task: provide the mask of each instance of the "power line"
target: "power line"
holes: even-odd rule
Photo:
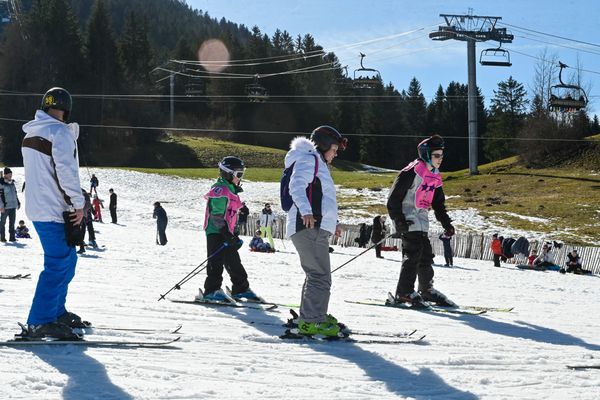
[[[497,22],[500,24],[514,28],[523,30],[539,34],[548,36],[578,43],[596,47],[600,47],[600,44],[592,43],[570,38],[552,34],[539,31],[523,27],[521,27],[503,22]]]
[[[166,127],[144,126],[111,125],[93,124],[81,124],[80,127],[96,129],[108,129],[139,130],[177,132],[191,132],[210,133],[233,134],[267,134],[288,135],[307,136],[311,133],[295,131],[246,130],[226,129],[198,128],[172,128]],[[589,142],[589,140],[583,139],[547,138],[524,138],[502,137],[478,137],[477,140],[506,140],[529,141],[566,142]],[[422,135],[406,134],[394,134],[390,133],[374,134],[352,133],[343,133],[344,136],[403,138],[422,138]],[[0,117],[0,121],[17,122],[27,122],[30,120],[22,119]],[[468,140],[468,137],[458,136],[444,136],[445,139],[455,139]]]

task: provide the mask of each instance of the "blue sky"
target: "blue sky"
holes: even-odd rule
[[[423,92],[429,102],[440,84],[445,88],[450,81],[467,82],[467,55],[466,43],[457,41],[433,42],[426,35],[444,23],[439,14],[466,14],[471,6],[475,15],[501,16],[503,23],[564,37],[597,44],[590,46],[507,27],[515,36],[513,43],[502,46],[511,51],[511,68],[477,66],[477,81],[488,103],[498,82],[512,76],[530,92],[536,59],[518,53],[538,57],[545,48],[569,66],[576,66],[579,61],[584,69],[592,71],[583,73],[583,81],[590,97],[590,114],[600,114],[600,15],[597,2],[592,0],[572,1],[539,0],[453,1],[434,1],[373,0],[369,1],[343,0],[186,0],[191,7],[208,12],[211,17],[225,19],[251,27],[257,25],[262,32],[271,36],[276,29],[286,30],[293,35],[310,33],[326,51],[335,51],[343,65],[348,65],[350,72],[359,67],[359,51],[367,54],[364,66],[379,69],[385,83],[392,82],[396,88],[405,89],[413,75],[421,82]],[[348,48],[348,45],[419,29],[424,29],[411,34]],[[495,42],[477,43],[477,56],[483,48],[495,47]]]

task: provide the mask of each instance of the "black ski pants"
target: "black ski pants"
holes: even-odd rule
[[[494,254],[493,257],[494,267],[500,267],[501,265],[500,266],[501,255],[497,254]]]
[[[419,283],[419,290],[425,290],[433,286],[433,282],[434,272],[432,267],[434,256],[427,232],[408,232],[403,234],[402,243],[403,260],[396,292],[397,295],[411,294],[414,290],[414,285],[417,275]]]
[[[112,207],[113,206],[109,207],[111,218],[111,222],[115,224],[117,223],[117,211],[116,206]]]
[[[377,243],[375,247],[376,257],[378,258],[382,258],[381,253],[382,243]]]
[[[157,221],[157,244],[163,245],[163,246],[167,244],[168,240],[167,239],[166,233],[167,221]]]
[[[12,208],[13,209],[7,209],[1,214],[0,219],[0,236],[2,241],[6,241],[5,231],[5,227],[6,221],[8,218],[8,223],[9,241],[15,241],[15,229],[16,209]]]
[[[224,244],[224,240],[222,234],[209,234],[207,237],[207,257],[209,257],[207,265],[207,275],[204,286],[204,293],[208,294],[221,288],[223,269],[227,271],[230,276],[232,284],[232,294],[241,293],[249,289],[249,284],[247,274],[243,266],[237,249],[231,246],[226,247],[214,255]]]

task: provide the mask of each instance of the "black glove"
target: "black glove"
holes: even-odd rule
[[[395,228],[395,232],[392,236],[392,238],[401,238],[404,233],[408,232],[409,228],[409,226],[413,224],[413,221],[409,220],[402,220],[398,219],[394,221]]]
[[[73,225],[71,218],[72,214],[68,211],[64,211],[63,214],[63,219],[65,223],[64,225],[65,231],[65,238],[66,242],[69,247],[74,247],[80,244],[83,238],[82,234],[83,224],[81,223],[78,225]]]
[[[225,228],[226,229],[222,229],[221,233],[223,237],[224,243],[227,246],[233,248],[237,250],[241,248],[243,244],[243,242],[238,236],[233,234],[230,232]]]
[[[453,236],[455,234],[455,230],[453,226],[450,224],[451,225],[447,225],[445,228],[444,234],[449,237]]]

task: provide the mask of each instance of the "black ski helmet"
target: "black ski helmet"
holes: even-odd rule
[[[431,151],[436,150],[444,149],[445,145],[442,137],[438,135],[434,135],[419,143],[417,147],[418,151],[419,158],[427,163],[431,163]]]
[[[234,156],[226,156],[219,164],[220,176],[229,182],[232,182],[234,174],[241,179],[243,175],[245,170],[245,166],[243,161],[239,158]]]
[[[331,145],[336,144],[338,145],[338,151],[343,151],[346,149],[348,140],[341,135],[336,129],[330,126],[326,125],[322,125],[314,129],[311,134],[310,139],[316,146],[318,150],[322,153],[326,152],[330,149]]]
[[[41,104],[41,110],[46,111],[51,108],[58,109],[64,111],[64,121],[67,121],[72,108],[72,100],[71,96],[68,91],[62,88],[58,87],[53,87],[46,92],[43,97]]]

